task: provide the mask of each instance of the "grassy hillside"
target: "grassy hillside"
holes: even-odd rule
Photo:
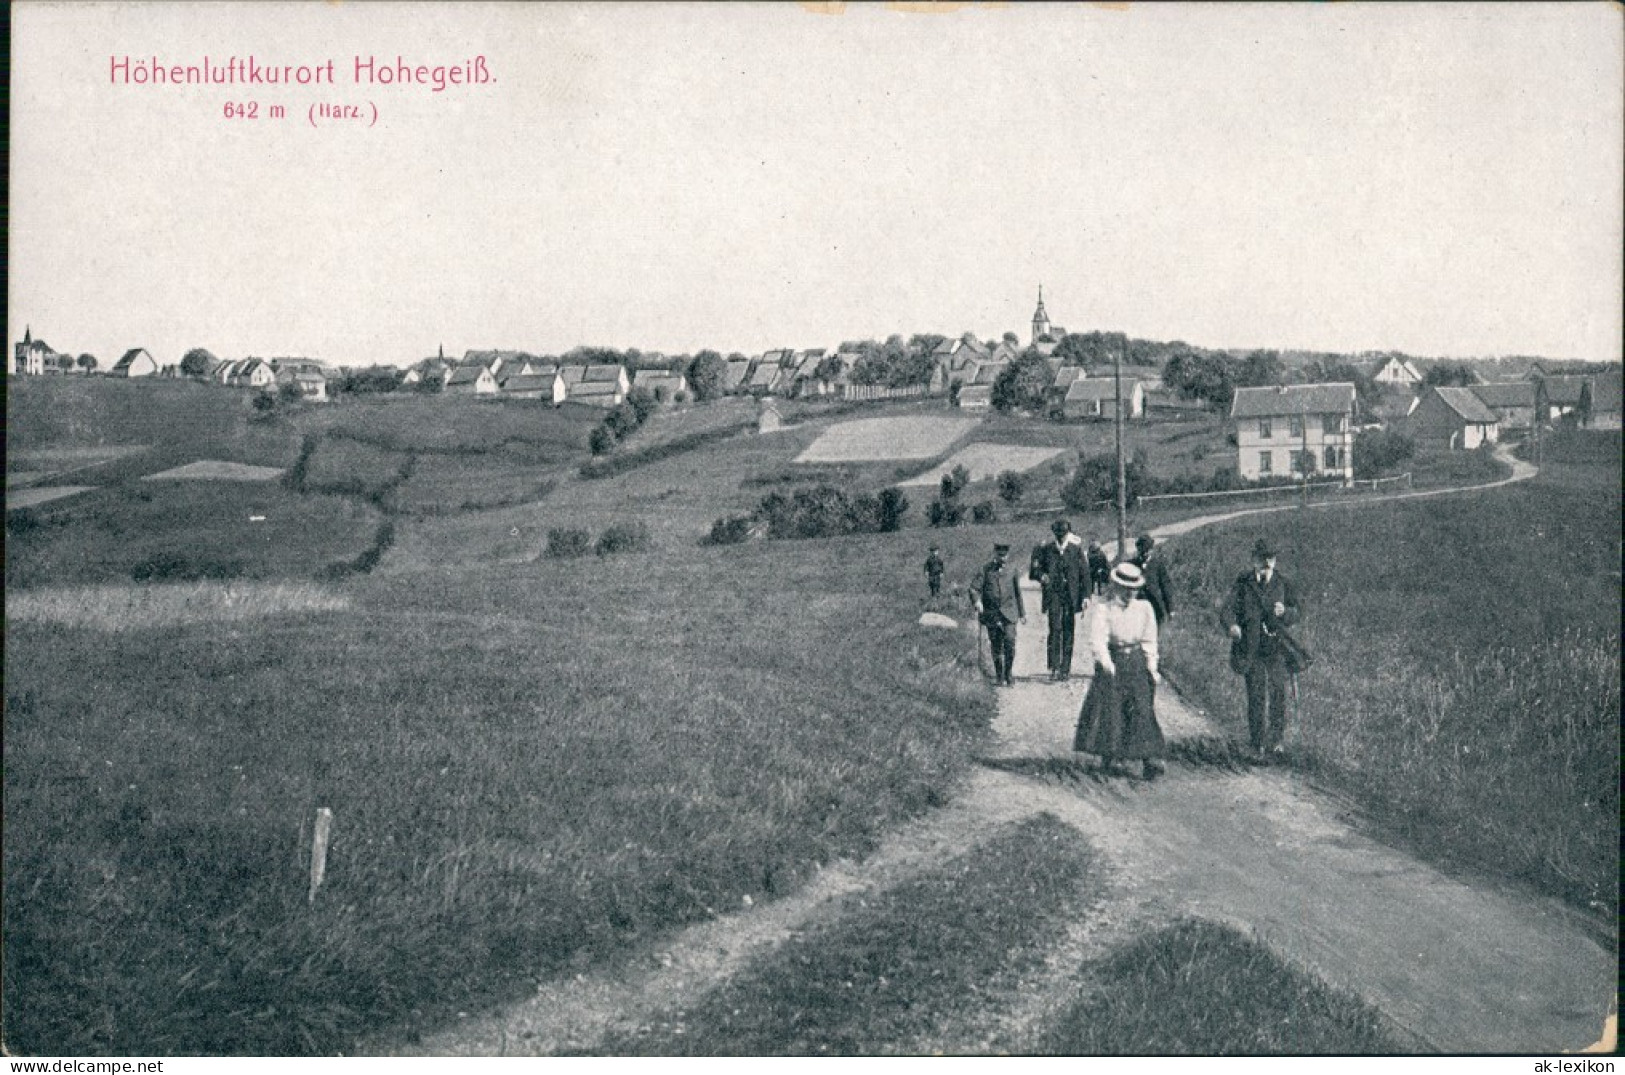
[[[7,588],[139,580],[311,578],[331,565],[357,556],[373,539],[380,522],[378,512],[365,504],[335,496],[298,495],[273,482],[174,480],[147,482],[135,480],[43,507],[8,513],[5,575]]]
[[[992,715],[970,634],[913,627],[920,597],[897,580],[916,571],[914,547],[855,539],[792,548],[755,546],[356,581],[349,609],[111,633],[37,622],[7,627],[5,1041],[18,1052],[275,1054],[342,1051],[353,1035],[398,1022],[425,1028],[467,1005],[521,997],[539,976],[582,965],[679,924],[796,887],[813,863],[866,851],[888,826],[947,798]],[[322,805],[337,815],[326,884],[313,906],[306,903],[310,820]]]
[[[1620,589],[1619,434],[1577,438],[1569,456],[1554,447],[1538,480],[1483,493],[1363,508],[1280,514],[1208,530],[1170,546],[1170,568],[1185,607],[1168,630],[1165,663],[1182,688],[1244,736],[1245,716],[1240,679],[1230,674],[1215,612],[1257,534],[1267,534],[1280,546],[1282,569],[1301,586],[1307,610],[1302,636],[1320,660],[1302,680],[1294,758],[1357,798],[1395,830],[1439,856],[1470,862],[1597,906],[1612,908],[1617,885]]]
[[[139,445],[146,449],[100,467],[75,473],[77,484],[100,484],[119,481],[201,459],[214,459],[270,466],[290,466],[299,451],[299,435],[288,423],[254,421],[249,393],[178,380],[65,377],[15,377],[6,385],[7,446],[10,453],[65,448]]]

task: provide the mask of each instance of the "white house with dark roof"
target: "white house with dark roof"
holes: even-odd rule
[[[131,348],[120,358],[108,372],[108,376],[123,377],[138,377],[159,375],[166,369],[143,348]],[[274,377],[268,365],[264,367],[268,379]]]
[[[625,400],[626,393],[617,381],[582,381],[570,386],[565,402],[578,405],[600,407],[607,409],[616,406]]]
[[[1238,388],[1235,393],[1230,416],[1236,432],[1239,476],[1248,480],[1303,476],[1307,473],[1341,477],[1346,481],[1353,480],[1353,446],[1356,391],[1352,382]]]
[[[1421,393],[1416,410],[1408,417],[1407,428],[1417,441],[1447,444],[1450,449],[1471,449],[1498,441],[1499,417],[1471,388],[1455,386],[1432,386]]]
[[[958,406],[964,410],[988,410],[991,405],[991,387],[986,385],[966,385],[960,389],[958,396]]]
[[[499,392],[500,386],[490,368],[480,363],[458,365],[452,372],[443,389],[445,393],[474,395],[494,395]]]
[[[1501,430],[1529,429],[1532,425],[1536,407],[1537,385],[1530,381],[1501,382],[1471,386],[1470,390],[1490,409],[1497,414]]]
[[[1379,384],[1410,387],[1422,383],[1423,375],[1411,361],[1397,356],[1390,356],[1381,363],[1372,375],[1372,380]]]
[[[1075,379],[1068,387],[1062,399],[1062,410],[1067,418],[1110,418],[1114,416],[1117,394],[1115,379],[1111,378]],[[1145,391],[1142,382],[1125,378],[1122,382],[1124,420],[1131,420],[1143,417],[1145,413]]]
[[[585,367],[580,378],[581,383],[614,383],[620,395],[624,397],[631,389],[631,380],[624,365],[614,364],[592,364]]]
[[[556,371],[525,374],[515,373],[500,381],[499,385],[503,398],[528,399],[540,399],[551,403],[561,401],[563,396],[555,394],[555,386],[559,384]]]

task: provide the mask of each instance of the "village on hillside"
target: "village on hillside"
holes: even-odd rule
[[[402,366],[343,367],[304,357],[221,359],[201,348],[174,359],[132,347],[105,371],[93,355],[58,352],[28,329],[14,351],[13,375],[185,379],[316,403],[394,392],[501,400],[531,400],[569,408],[614,409],[638,391],[657,404],[701,403],[731,395],[770,400],[862,400],[936,398],[964,412],[1015,411],[1057,421],[1111,420],[1120,394],[1125,421],[1154,422],[1208,413],[1228,418],[1237,476],[1247,483],[1306,477],[1354,479],[1354,439],[1361,430],[1394,430],[1420,443],[1467,451],[1547,425],[1605,429],[1621,428],[1621,367],[1523,358],[1448,361],[1415,358],[1394,352],[1350,355],[1264,350],[1233,352],[1136,339],[1110,332],[1071,333],[1050,320],[1040,288],[1026,345],[1011,331],[994,341],[929,334],[845,342],[833,348],[771,349],[750,357],[704,350],[693,356],[581,346],[556,358],[514,349],[469,349],[459,358],[437,354]]]

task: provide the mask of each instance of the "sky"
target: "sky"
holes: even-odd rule
[[[223,357],[303,355],[342,365],[406,364],[444,349],[509,348],[552,354],[583,344],[675,352],[820,347],[896,332],[1027,336],[1038,285],[1054,324],[1206,346],[1400,351],[1437,358],[1516,354],[1621,360],[1625,49],[1619,6],[1602,4],[995,5],[867,5],[551,4],[14,4],[13,8],[9,330],[109,364],[133,346],[170,361],[199,345]],[[203,58],[313,67],[333,61],[333,85],[159,85],[119,81],[117,63],[201,66]],[[446,86],[355,81],[356,56],[389,68],[482,65],[492,82]],[[357,108],[362,120],[309,119],[320,104]],[[226,105],[252,103],[257,119],[226,118]]]

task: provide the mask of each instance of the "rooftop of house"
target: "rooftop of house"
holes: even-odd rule
[[[1493,383],[1472,386],[1472,390],[1480,400],[1490,407],[1533,407],[1535,403],[1536,387],[1533,382],[1525,381]]]
[[[516,375],[508,378],[502,382],[502,389],[507,392],[530,391],[539,391],[550,392],[554,379],[551,373],[545,374]]]
[[[1247,387],[1236,389],[1230,416],[1234,418],[1285,416],[1301,414],[1352,412],[1355,400],[1355,387],[1351,382],[1300,385]]]
[[[1478,424],[1497,423],[1500,417],[1484,403],[1472,388],[1456,386],[1438,386],[1434,390],[1441,401],[1465,421]]]
[[[1113,399],[1116,397],[1115,378],[1075,379],[1068,387],[1065,398],[1067,402],[1087,401]],[[1122,383],[1124,396],[1130,397],[1135,386],[1142,382],[1134,379],[1124,378]]]

